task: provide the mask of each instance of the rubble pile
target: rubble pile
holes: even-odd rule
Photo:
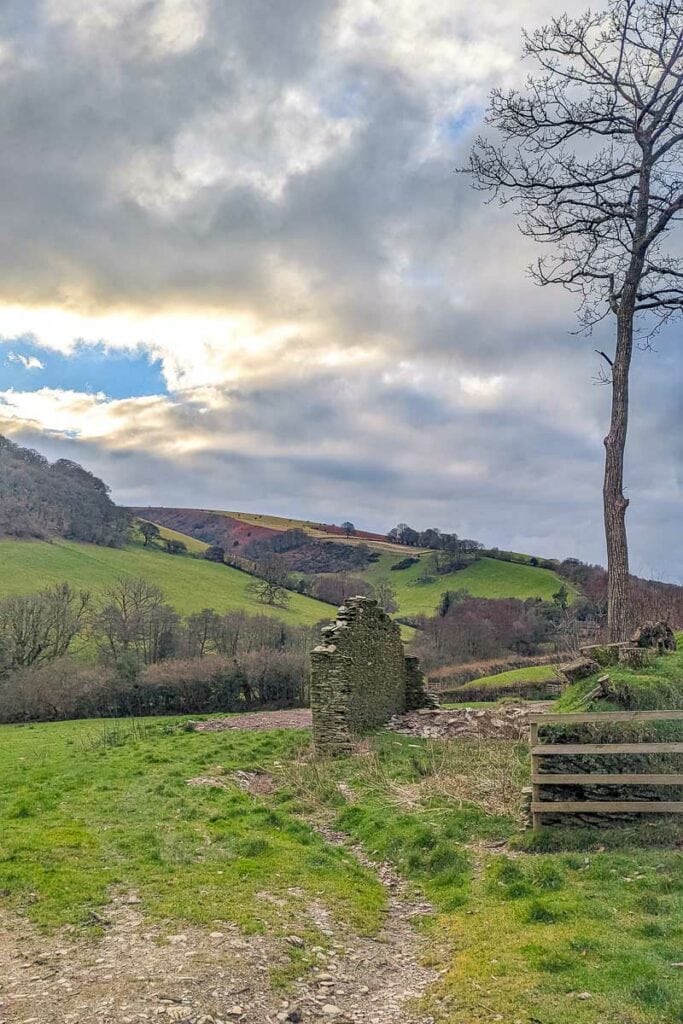
[[[508,704],[493,708],[423,709],[396,716],[391,719],[388,728],[397,733],[424,738],[462,738],[524,740],[529,738],[529,714],[543,710],[548,706],[547,702],[535,702],[531,704]]]

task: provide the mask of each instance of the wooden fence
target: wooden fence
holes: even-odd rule
[[[567,725],[578,724],[642,722],[683,720],[683,710],[671,711],[637,711],[582,713],[541,713],[530,716],[532,771],[532,799],[531,810],[534,830],[540,828],[541,814],[584,813],[647,813],[670,814],[683,813],[683,801],[570,801],[540,800],[543,786],[601,785],[606,786],[683,786],[683,774],[612,774],[591,772],[575,774],[541,772],[541,758],[571,755],[666,754],[683,754],[683,742],[586,743],[546,744],[539,737],[539,726],[556,724]]]

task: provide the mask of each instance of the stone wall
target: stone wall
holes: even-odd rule
[[[349,599],[339,610],[336,622],[323,628],[321,644],[311,654],[311,701],[314,741],[317,751],[326,754],[342,753],[350,749],[354,738],[386,723],[394,714],[424,706],[428,701],[418,659],[405,656],[399,626],[380,608],[375,600],[360,596]]]

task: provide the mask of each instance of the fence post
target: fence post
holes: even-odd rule
[[[541,787],[535,780],[540,768],[540,759],[537,755],[532,754],[531,762],[532,780],[532,806],[536,805],[540,801]],[[530,726],[530,742],[532,750],[537,747],[539,740],[539,725],[533,721]],[[532,812],[532,827],[534,831],[538,831],[541,825],[541,814],[534,810]]]

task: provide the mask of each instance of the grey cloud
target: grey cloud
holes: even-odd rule
[[[9,1],[0,11],[0,32],[15,48],[17,63],[1,84],[0,217],[0,292],[7,302],[83,303],[83,308],[205,306],[256,313],[266,322],[314,320],[337,346],[383,350],[366,370],[350,365],[330,372],[303,363],[295,374],[283,364],[309,343],[294,341],[272,366],[265,386],[218,388],[219,401],[204,413],[196,393],[176,394],[156,435],[97,444],[52,436],[34,438],[36,446],[81,459],[109,479],[120,501],[243,507],[332,519],[348,516],[380,529],[400,519],[456,529],[495,544],[602,559],[600,518],[601,435],[607,430],[607,392],[589,385],[598,361],[591,349],[609,344],[609,334],[574,338],[573,300],[562,292],[535,289],[524,273],[533,251],[519,235],[511,213],[486,206],[455,169],[464,159],[475,124],[447,145],[432,146],[441,121],[466,101],[454,90],[452,110],[435,110],[429,89],[386,60],[338,54],[329,38],[341,2],[318,0],[210,2],[206,32],[195,48],[159,56],[144,43],[145,26],[161,5],[155,0],[90,46],[79,46],[69,28],[48,25],[39,0]],[[243,180],[208,182],[166,214],[123,195],[117,175],[136,157],[149,158],[160,177],[171,174],[177,138],[213,115],[227,153],[241,150],[232,115],[252,102],[256,111],[247,142],[266,151],[277,128],[278,102],[287,88],[314,96],[337,119],[355,118],[350,140],[318,163],[293,172],[277,200]],[[664,567],[679,538],[675,512],[681,489],[681,354],[671,330],[659,342],[663,354],[636,358],[629,471],[633,548],[640,563]],[[501,407],[472,406],[440,385],[443,376],[460,373],[513,376],[518,383]],[[202,430],[212,441],[193,456],[153,454],[172,426],[181,435]],[[552,12],[555,4],[520,2],[518,27],[508,11],[504,42],[516,54],[521,21]],[[390,381],[396,364],[416,362],[427,381]],[[467,85],[467,107],[480,103],[491,81]],[[468,3],[463,31],[477,35],[477,10]],[[302,278],[300,293],[279,268]],[[498,4],[484,0],[489,21]],[[525,379],[539,392],[524,394]]]

